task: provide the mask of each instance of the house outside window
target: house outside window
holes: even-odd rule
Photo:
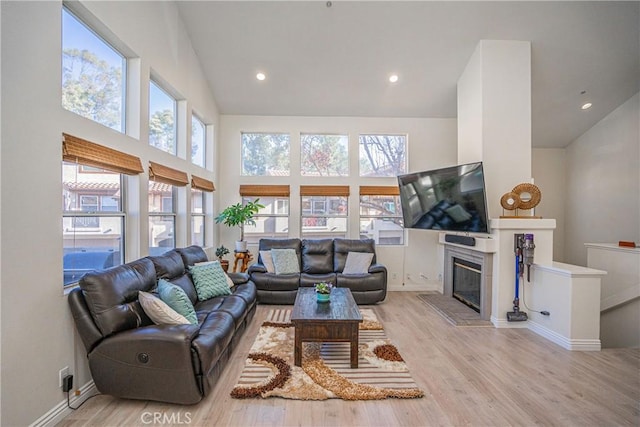
[[[274,133],[242,133],[241,140],[242,176],[290,176],[290,138],[289,134]]]
[[[320,176],[324,177],[349,176],[348,135],[300,134],[301,146],[301,176]]]
[[[92,172],[83,172],[82,166],[76,163],[62,162],[62,183],[63,219],[62,223],[63,239],[63,286],[71,285],[79,281],[87,272],[104,269],[122,264],[124,259],[124,229],[125,214],[122,202],[123,182],[123,174],[93,168]]]
[[[206,128],[203,122],[199,118],[192,114],[191,152],[191,162],[196,165],[205,168],[206,140]]]
[[[242,197],[242,203],[245,204],[259,198],[259,204],[264,206],[254,217],[255,225],[246,225],[244,229],[245,239],[250,244],[258,243],[261,238],[285,238],[289,237],[289,225],[290,189],[288,185],[242,185],[240,188],[240,193]]]
[[[205,195],[203,191],[196,189],[191,189],[191,244],[204,247],[205,241],[205,213],[204,209],[205,203]]]
[[[175,247],[175,222],[176,218],[175,205],[176,191],[175,186],[161,182],[149,181],[148,196],[149,213],[148,217],[149,223],[149,254],[153,256],[162,254]]]
[[[176,121],[177,101],[171,96],[155,82],[151,79],[149,90],[149,144],[154,147],[171,154],[176,155],[177,149],[177,132]]]
[[[398,187],[394,186],[387,187],[369,186],[371,187],[363,186],[360,189],[360,238],[363,239],[369,238],[374,239],[377,245],[403,245],[405,241],[405,231],[403,227],[403,219],[401,209],[400,199],[398,193]]]
[[[120,132],[125,133],[126,68],[127,62],[125,57],[65,7],[62,7],[62,106],[67,110]]]
[[[406,173],[407,151],[407,135],[390,135],[368,134],[359,136],[359,155],[360,177],[394,177]]]
[[[349,186],[301,186],[300,190],[301,198],[301,234],[303,238],[321,239],[326,238],[347,237]]]

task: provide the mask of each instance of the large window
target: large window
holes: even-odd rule
[[[381,245],[400,245],[404,244],[404,232],[400,202],[397,186],[389,187],[363,187],[360,187],[360,238],[370,238],[375,240],[376,244]]]
[[[176,154],[176,100],[164,90],[155,82],[151,79],[149,93],[149,144],[154,147],[171,154]]]
[[[206,137],[206,128],[203,122],[194,115],[192,115],[191,151],[191,159],[192,163],[201,167],[205,167]]]
[[[205,241],[205,212],[204,208],[205,204],[205,195],[203,191],[196,189],[191,189],[191,244],[204,247]]]
[[[255,225],[246,225],[244,229],[245,239],[248,243],[258,243],[261,238],[286,238],[289,234],[289,213],[290,189],[288,185],[241,185],[240,190],[243,205],[259,197],[259,204],[264,206],[254,217]]]
[[[348,210],[348,204],[349,188],[346,186],[301,186],[301,232],[303,238],[315,238],[319,239],[324,238],[347,237]]]
[[[160,182],[150,181],[148,192],[149,214],[149,255],[160,255],[169,250],[175,248],[175,225],[176,213],[174,208],[176,192],[175,186]]]
[[[63,7],[62,12],[62,106],[66,109],[91,120],[121,132],[125,132],[125,91],[126,61],[125,57],[112,47],[68,10]]]
[[[406,143],[407,139],[406,135],[375,135],[360,135],[359,140],[359,154],[360,176],[367,177],[395,177],[398,175],[406,173]]]
[[[301,134],[301,175],[306,176],[349,176],[348,142],[348,136],[344,135]]]
[[[65,286],[78,282],[87,272],[104,269],[122,264],[124,248],[124,209],[122,204],[123,174],[85,166],[74,163],[63,162],[62,171],[63,235],[63,278]]]
[[[290,162],[289,158],[290,148],[290,136],[286,134],[246,133],[242,133],[241,137],[242,149],[242,176],[290,176]]]

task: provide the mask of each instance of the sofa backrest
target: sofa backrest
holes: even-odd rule
[[[149,259],[142,259],[101,271],[88,273],[83,276],[79,283],[92,318],[103,337],[122,331],[152,324],[152,322],[144,312],[138,301],[138,291],[151,291],[156,285],[156,274],[154,265]]]
[[[337,238],[333,240],[334,248],[334,266],[333,264],[334,271],[339,273],[343,271],[345,266],[346,260],[349,252],[356,252],[373,253],[373,258],[370,264],[376,264],[375,245],[375,241],[372,239],[341,239]]]
[[[186,267],[182,255],[175,249],[158,256],[149,256],[148,258],[154,264],[156,273],[156,279],[164,279],[182,288],[190,299],[192,304],[197,303],[197,293],[193,284],[190,274],[186,271]]]
[[[333,239],[323,239],[317,240],[303,239],[301,246],[302,268],[302,273],[317,274],[324,274],[333,272],[333,258],[334,254],[333,247]]]
[[[272,249],[294,249],[298,258],[299,266],[301,261],[301,240],[297,238],[293,238],[289,239],[260,239],[259,244],[259,251],[268,251]],[[260,264],[264,264],[260,255],[259,254],[258,261]]]

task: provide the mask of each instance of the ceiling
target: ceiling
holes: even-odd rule
[[[523,2],[347,1],[333,0],[330,8],[325,1],[178,1],[178,7],[221,114],[245,115],[451,118],[457,115],[456,84],[478,43],[482,39],[532,41],[532,138],[534,147],[564,147],[640,90],[640,2]],[[387,78],[393,73],[399,74],[399,81],[393,85]],[[255,76],[259,70],[267,74],[265,81],[258,81]],[[580,106],[587,101],[594,103],[591,108],[583,111]]]

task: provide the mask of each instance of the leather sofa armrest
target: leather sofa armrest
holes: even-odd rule
[[[128,330],[115,334],[109,338],[109,342],[124,344],[125,342],[129,345],[136,345],[136,343],[153,342],[164,343],[167,345],[180,345],[186,342],[190,348],[191,341],[196,338],[199,334],[200,329],[199,325],[191,324],[186,325],[151,325]]]
[[[373,264],[369,267],[368,272],[373,274],[374,273],[384,272],[386,275],[387,270],[385,266],[381,264]]]
[[[231,278],[235,285],[238,285],[246,283],[249,281],[249,275],[246,273],[238,273],[228,272],[227,275]]]
[[[251,265],[250,265],[248,270],[248,274],[257,273],[267,273],[267,269],[263,264],[255,263]]]

